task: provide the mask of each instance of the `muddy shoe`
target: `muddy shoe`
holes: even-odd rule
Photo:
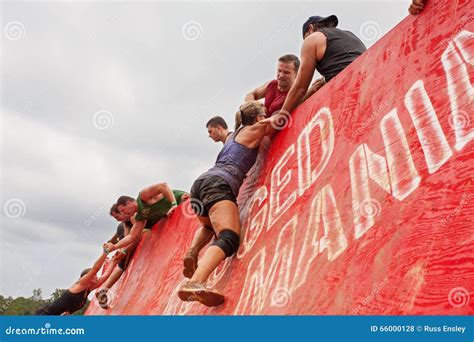
[[[179,298],[184,301],[197,301],[208,307],[212,307],[220,305],[224,302],[225,298],[224,295],[217,291],[218,290],[208,288],[203,285],[196,282],[188,282],[182,286],[178,292]]]
[[[108,309],[109,307],[109,301],[107,289],[102,289],[96,292],[96,298],[98,299],[99,305],[102,309]]]
[[[198,254],[193,251],[195,250],[190,249],[186,254],[183,260],[183,264],[184,268],[183,271],[183,275],[187,278],[192,278],[193,275],[197,268],[198,264]]]

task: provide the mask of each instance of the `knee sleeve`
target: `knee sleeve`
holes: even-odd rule
[[[227,258],[232,255],[237,252],[240,244],[240,238],[238,234],[233,231],[228,229],[223,229],[219,234],[217,238],[212,245],[217,246],[223,250]]]

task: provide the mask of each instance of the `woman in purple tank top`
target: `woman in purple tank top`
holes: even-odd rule
[[[240,106],[239,110],[236,114],[236,131],[228,137],[212,168],[197,178],[192,187],[190,194],[192,207],[198,216],[202,226],[196,234],[190,248],[184,257],[184,275],[191,280],[181,287],[178,293],[179,298],[184,301],[197,301],[207,306],[216,306],[222,304],[226,298],[219,291],[209,288],[204,285],[209,276],[226,257],[230,257],[238,250],[240,241],[241,224],[236,200],[239,189],[247,173],[255,163],[259,146],[264,136],[273,132],[271,124],[260,124],[266,117],[264,105],[257,101],[249,101]],[[198,256],[200,251],[211,239],[214,234],[217,238],[205,252],[198,265]]]

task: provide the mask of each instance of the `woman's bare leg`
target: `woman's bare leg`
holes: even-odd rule
[[[183,262],[184,269],[183,270],[184,277],[191,278],[198,266],[198,257],[200,252],[211,240],[214,234],[214,230],[212,229],[211,220],[207,217],[197,217],[202,224],[202,225],[196,232],[193,239],[191,246],[186,253]]]
[[[211,223],[217,236],[222,230],[226,229],[231,230],[240,236],[241,225],[240,224],[239,211],[237,205],[233,202],[228,200],[224,200],[213,205],[209,213]],[[209,276],[225,258],[225,253],[219,246],[210,246],[206,251],[199,263],[198,267],[191,280],[202,284],[207,280]]]
[[[116,266],[112,273],[106,281],[101,287],[102,288],[109,289],[116,283],[123,273],[124,272],[120,267]]]
[[[200,261],[197,268],[189,282],[181,287],[178,293],[180,299],[186,301],[198,301],[207,306],[216,306],[222,304],[226,298],[219,291],[205,287],[204,283],[206,282],[209,276],[226,257],[226,252],[222,249],[226,249],[229,256],[238,246],[238,240],[236,241],[235,237],[239,238],[241,228],[238,207],[234,202],[228,200],[224,200],[213,205],[209,213],[211,222],[215,232],[219,236],[221,232],[226,231],[228,239],[220,239],[216,240],[222,247],[215,245],[209,247]]]
[[[116,266],[109,277],[106,281],[101,287],[101,289],[96,291],[96,296],[98,300],[99,304],[99,306],[103,309],[108,309],[110,304],[109,302],[110,300],[108,293],[109,289],[117,282],[124,272],[120,267]]]
[[[214,236],[214,231],[209,217],[202,217],[198,217],[198,218],[202,225],[196,232],[193,239],[190,249],[198,253],[211,241],[213,234]]]

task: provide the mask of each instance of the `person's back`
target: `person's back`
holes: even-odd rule
[[[235,140],[237,136],[242,130],[245,127],[240,127],[226,142],[223,147],[218,156],[215,164],[212,168],[198,178],[206,177],[209,175],[214,175],[222,177],[230,186],[234,195],[237,196],[240,187],[247,173],[254,164],[258,154],[258,148],[250,148],[240,143]]]
[[[366,48],[362,41],[355,35],[352,32],[339,29],[335,27],[320,28],[318,31],[324,34],[327,40],[326,45],[326,49],[323,58],[317,62],[316,67],[319,73],[325,77],[326,82],[338,74],[343,70],[359,56],[366,51]]]
[[[142,200],[140,193],[136,198],[138,209],[135,219],[139,221],[146,221],[145,228],[150,229],[162,218],[166,217],[168,212],[173,205],[166,197],[164,197],[157,201],[153,203],[149,204]],[[186,193],[185,191],[177,190],[171,190],[173,194],[176,199],[176,204],[178,205],[182,202],[182,198]]]
[[[73,293],[68,289],[64,290],[60,297],[50,304],[43,308],[37,310],[36,315],[60,315],[66,312],[71,314],[80,309],[85,305],[88,295],[90,291],[87,288],[78,293]]]

